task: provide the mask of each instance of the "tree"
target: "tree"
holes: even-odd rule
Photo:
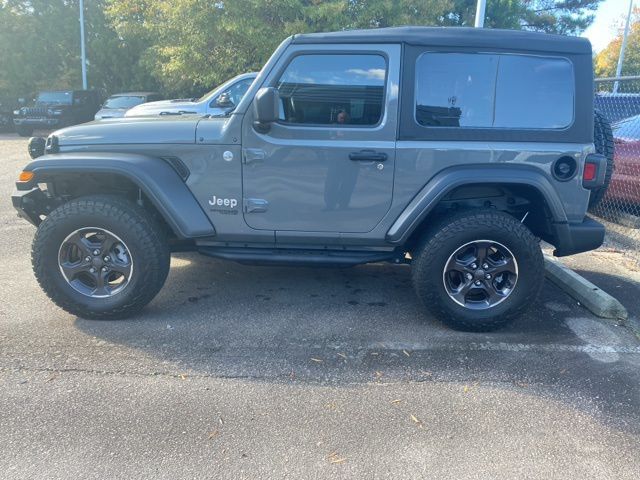
[[[593,14],[602,0],[487,0],[485,23],[485,27],[494,28],[522,29],[569,35],[578,35],[593,22]],[[448,25],[473,26],[475,17],[476,0],[454,0],[454,4],[450,13],[446,15],[443,24]]]
[[[6,98],[30,95],[41,89],[55,89],[82,88],[79,28],[79,0],[0,0],[0,91]],[[108,23],[104,14],[106,0],[85,1],[85,23],[89,86],[111,92],[131,88],[150,88],[157,84],[146,68],[139,65],[139,56],[151,46],[123,40]]]
[[[260,69],[276,46],[286,37],[296,33],[408,25],[445,25],[468,26],[473,24],[476,0],[86,0],[85,15],[89,87],[103,89],[109,93],[137,89],[161,89],[165,94],[183,96],[200,94],[238,73]],[[0,0],[0,94],[15,96],[29,94],[43,88],[77,88],[81,86],[81,75],[78,16],[79,0]],[[485,27],[525,29],[557,33],[578,34],[591,22],[593,11],[602,0],[488,0]]]
[[[622,68],[622,75],[629,76],[640,75],[640,9],[635,9],[633,13]],[[619,35],[604,48],[595,58],[595,74],[599,77],[613,77],[616,72],[617,64],[620,53],[623,33],[621,27]]]

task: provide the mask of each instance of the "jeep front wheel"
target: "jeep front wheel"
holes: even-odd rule
[[[427,308],[452,328],[473,331],[487,331],[502,327],[522,313],[536,298],[542,286],[544,278],[543,258],[538,241],[527,228],[506,212],[484,211],[464,212],[446,220],[435,226],[414,253],[412,277],[416,292]]]
[[[160,227],[142,208],[124,199],[105,195],[79,198],[62,205],[50,213],[38,228],[32,247],[32,261],[35,274],[40,285],[53,302],[68,312],[84,318],[95,319],[111,319],[127,317],[137,312],[153,299],[163,285],[169,270],[170,255],[167,243]]]
[[[30,127],[18,126],[16,126],[15,129],[19,136],[26,137],[30,137],[33,133],[34,129]]]

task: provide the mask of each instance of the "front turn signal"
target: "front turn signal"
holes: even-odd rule
[[[30,171],[22,171],[19,176],[19,182],[30,182],[34,177],[34,173]]]

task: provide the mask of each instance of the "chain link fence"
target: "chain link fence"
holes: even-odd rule
[[[604,247],[620,251],[640,265],[640,76],[636,77],[604,78],[595,80],[595,144],[599,152],[608,157],[610,167],[606,184],[603,189],[592,193],[590,209],[591,215],[606,225],[607,233]]]

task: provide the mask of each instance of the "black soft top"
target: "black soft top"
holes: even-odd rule
[[[492,29],[460,27],[434,27],[406,26],[385,28],[319,33],[299,34],[293,36],[292,43],[297,44],[322,44],[341,43],[350,44],[373,43],[404,43],[412,45],[484,48],[544,52],[591,55],[591,43],[584,38],[517,30]]]

